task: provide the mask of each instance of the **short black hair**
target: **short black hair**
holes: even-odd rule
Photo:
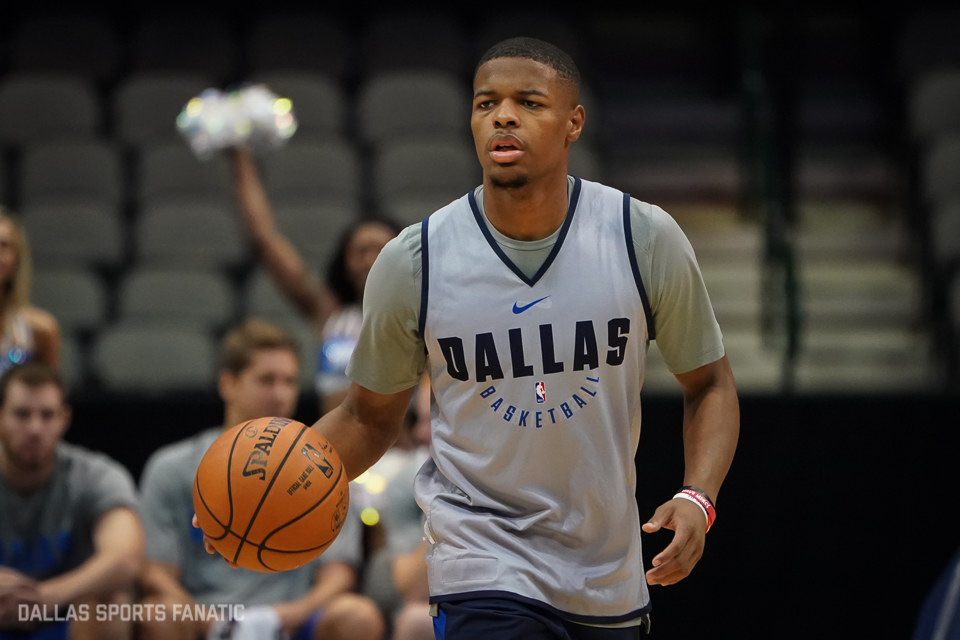
[[[573,84],[579,94],[580,82],[580,73],[573,59],[559,47],[539,39],[528,37],[515,37],[500,42],[492,46],[481,58],[475,70],[474,78],[478,72],[481,66],[491,60],[501,58],[521,58],[533,60],[546,65],[554,69],[561,80]]]

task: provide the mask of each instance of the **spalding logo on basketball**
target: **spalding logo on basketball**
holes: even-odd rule
[[[219,553],[239,566],[262,572],[289,570],[304,565],[327,549],[339,533],[346,516],[349,502],[348,478],[338,455],[320,434],[302,423],[283,418],[261,418],[240,424],[224,432],[210,447],[201,461],[194,481],[193,500],[199,526]]]

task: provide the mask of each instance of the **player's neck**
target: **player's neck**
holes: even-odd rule
[[[519,188],[504,188],[493,185],[489,179],[485,176],[483,198],[484,212],[490,223],[502,234],[513,239],[523,241],[534,241],[548,237],[561,226],[566,216],[568,205],[566,171],[554,175],[550,175]]]

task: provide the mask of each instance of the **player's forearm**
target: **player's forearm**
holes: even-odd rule
[[[354,383],[343,403],[322,417],[312,426],[330,442],[339,455],[351,481],[375,463],[392,445],[398,436],[413,388],[394,394],[378,394],[365,389]]]
[[[342,404],[321,418],[314,427],[331,443],[339,455],[351,481],[368,469],[390,448],[398,435],[398,431],[391,431],[385,427],[365,424],[347,411]]]
[[[684,395],[684,424],[683,431],[685,462],[684,485],[691,485],[705,491],[715,502],[723,481],[731,465],[739,436],[739,407],[733,376],[725,359],[713,378],[695,393]]]

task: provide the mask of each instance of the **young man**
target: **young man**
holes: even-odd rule
[[[143,533],[137,512],[138,503],[133,480],[121,465],[104,455],[62,442],[71,415],[60,379],[49,365],[33,362],[7,371],[0,380],[0,639],[130,638],[130,624],[119,616],[102,616],[97,606],[129,603],[128,590],[141,567],[143,556]]]
[[[333,443],[351,477],[361,473],[382,455],[394,439],[413,387],[428,367],[436,400],[432,414],[432,456],[417,477],[416,494],[425,515],[430,595],[438,638],[584,638],[612,640],[637,636],[650,608],[647,584],[671,585],[687,576],[701,556],[716,497],[731,462],[740,426],[733,376],[692,249],[676,223],[663,211],[610,188],[567,176],[569,146],[580,136],[586,114],[578,102],[579,73],[567,54],[542,41],[520,37],[500,43],[485,54],[475,74],[472,129],[484,176],[482,186],[403,232],[383,249],[369,276],[365,293],[363,327],[348,373],[354,382],[346,400],[315,425]],[[648,340],[654,339],[684,390],[685,485],[695,486],[662,504],[642,530],[672,529],[675,536],[643,576],[634,459],[640,433],[640,396]]]
[[[263,416],[292,416],[297,402],[299,364],[294,340],[279,328],[261,321],[249,320],[226,335],[222,348],[222,368],[218,388],[226,406],[223,425],[202,432],[193,437],[158,450],[147,463],[142,480],[143,508],[147,534],[147,565],[141,579],[148,604],[164,604],[165,619],[154,618],[142,624],[141,639],[190,639],[204,636],[211,628],[210,620],[173,619],[174,606],[192,603],[245,605],[244,618],[229,631],[217,622],[217,638],[275,637],[281,628],[296,639],[380,640],[384,623],[374,603],[350,592],[356,581],[355,569],[360,559],[360,526],[355,517],[349,518],[333,546],[318,560],[284,573],[260,573],[244,569],[233,571],[203,552],[201,531],[192,527],[192,483],[202,456],[225,428]]]

